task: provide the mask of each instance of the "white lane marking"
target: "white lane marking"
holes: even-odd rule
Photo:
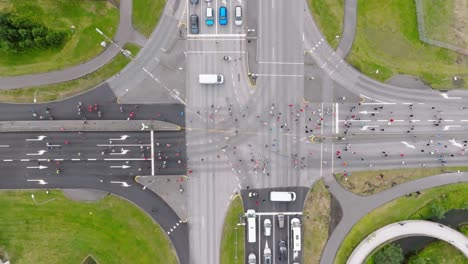
[[[410,144],[405,141],[400,142],[405,145],[407,147],[413,149],[415,149],[415,146]]]
[[[48,183],[41,179],[29,179],[26,181],[31,182],[39,182],[37,183],[41,185],[45,185]]]
[[[154,131],[152,130],[150,131],[151,143],[151,175],[153,176],[155,175],[155,171],[154,156]]]
[[[26,167],[29,169],[40,169],[40,170],[48,168],[49,167],[41,165],[39,166],[34,166]]]
[[[108,140],[115,141],[120,141],[125,140],[131,136],[128,135],[123,135],[119,138],[111,138]]]
[[[103,160],[108,161],[128,161],[126,160],[131,161],[137,161],[148,160],[148,158],[107,158]]]
[[[258,212],[254,213],[257,215],[268,216],[275,216],[279,214],[288,215],[303,215],[303,212]]]
[[[409,120],[412,122],[420,122],[420,120]]]
[[[21,159],[20,161],[24,162],[24,161],[28,162],[26,161],[30,161],[30,159]]]
[[[371,120],[361,120],[363,119],[359,120],[355,120],[351,119],[352,120],[339,120],[339,122],[371,122]]]
[[[2,161],[9,162],[14,161],[11,159],[6,159]]]
[[[5,147],[6,148],[11,146],[9,145],[0,145],[0,147]]]
[[[359,130],[363,130],[362,131],[369,129],[367,128],[371,128],[380,127],[377,125],[375,126],[364,126]]]
[[[462,99],[462,97],[449,97],[447,93],[441,93],[441,96],[445,99],[456,99],[454,100]]]
[[[55,161],[63,161],[65,159],[55,159]]]
[[[361,97],[364,99],[372,100],[378,102],[376,103],[361,103],[362,105],[367,104],[395,104],[397,103],[392,103],[386,102],[379,100],[371,98],[362,94],[360,94],[360,98]]]
[[[132,167],[127,165],[126,165],[123,165],[119,166],[110,166],[110,168],[115,168],[126,169]]]
[[[293,77],[302,78],[305,76],[303,75],[295,75],[279,74],[256,74],[256,76],[274,77]]]
[[[151,146],[151,144],[98,144],[95,146],[102,147],[113,147],[111,146],[118,147],[134,147],[147,146]]]
[[[411,105],[412,103],[405,102],[401,104],[407,105]]]
[[[385,120],[380,119],[376,121],[380,122],[387,122],[389,120]]]
[[[451,128],[457,128],[461,126],[459,125],[449,125],[447,126],[446,126],[442,129],[445,131],[449,130]]]
[[[395,122],[404,122],[406,120],[392,120]]]
[[[30,156],[33,155],[42,155],[46,152],[48,151],[45,150],[40,150],[36,153],[29,153],[25,154]]]
[[[125,149],[122,148],[121,152],[119,153],[112,153],[111,151],[110,155],[124,155],[130,151],[131,150]]]
[[[462,122],[468,122],[468,120],[459,120]]]
[[[446,122],[453,122],[455,120],[443,120]]]
[[[286,65],[302,65],[305,63],[301,62],[259,62],[259,64],[271,64]]]
[[[457,147],[462,148],[464,147],[463,144],[456,142],[456,140],[454,139],[448,141],[452,144],[452,145]]]
[[[434,122],[439,120],[426,120],[429,122]]]
[[[82,159],[70,159],[73,161],[80,161]]]
[[[47,138],[47,136],[43,135],[38,136],[36,139],[26,139],[26,141],[41,141],[45,138]]]
[[[129,187],[132,186],[126,183],[127,182],[117,181],[110,181],[110,183],[114,183],[121,184],[122,187]]]
[[[156,57],[153,58],[158,62],[160,62],[160,60]]]
[[[339,115],[339,105],[340,104],[336,103],[335,121],[335,126],[336,134],[339,134],[339,125],[338,121]]]
[[[371,114],[376,114],[380,112],[365,111],[361,111],[358,113],[362,114],[366,114],[364,115]]]
[[[88,161],[96,161],[98,159],[93,158],[89,158]]]
[[[217,41],[222,39],[218,39],[222,37],[224,37],[228,38],[225,40],[236,40],[240,38],[246,37],[246,34],[193,34],[189,34],[189,37],[192,39],[211,38],[218,38]]]

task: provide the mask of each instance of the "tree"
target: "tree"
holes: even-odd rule
[[[399,246],[392,243],[385,246],[378,251],[374,256],[374,263],[385,264],[400,264],[403,262],[404,258],[402,251],[402,250]]]
[[[438,219],[442,219],[445,217],[446,209],[438,202],[432,202],[429,207],[430,214],[433,216],[437,217]]]

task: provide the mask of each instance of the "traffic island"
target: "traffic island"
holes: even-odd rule
[[[166,175],[162,176],[161,175],[157,176],[136,176],[135,179],[136,182],[142,185],[143,190],[147,189],[155,193],[165,201],[175,212],[182,221],[186,222],[186,219],[188,219],[188,214],[186,204],[186,199],[185,194],[187,186],[187,182],[188,178],[184,175]]]

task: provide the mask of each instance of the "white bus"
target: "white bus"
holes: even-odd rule
[[[291,226],[293,251],[296,252],[301,251],[301,224],[299,219],[297,218],[293,218],[291,221]]]
[[[256,217],[255,210],[251,209],[248,209],[246,213],[247,222],[248,234],[248,242],[251,243],[255,243],[256,241]]]
[[[199,77],[199,83],[202,84],[222,84],[224,81],[224,77],[223,75],[211,74],[200,74]]]

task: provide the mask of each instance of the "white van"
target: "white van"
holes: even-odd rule
[[[235,25],[240,26],[242,25],[242,7],[240,6],[236,6],[235,9]]]
[[[222,84],[224,81],[224,77],[223,75],[211,74],[200,74],[199,77],[199,83],[202,84]]]
[[[273,191],[271,192],[270,193],[270,199],[271,201],[284,202],[289,202],[294,201],[296,200],[296,196],[295,192],[285,192]]]
[[[256,215],[255,210],[251,209],[250,209],[246,211],[247,224],[248,230],[248,243],[256,243]]]
[[[291,233],[292,231],[291,238],[291,242],[293,246],[293,251],[296,252],[301,251],[301,224],[299,219],[297,218],[293,218],[291,221]]]

